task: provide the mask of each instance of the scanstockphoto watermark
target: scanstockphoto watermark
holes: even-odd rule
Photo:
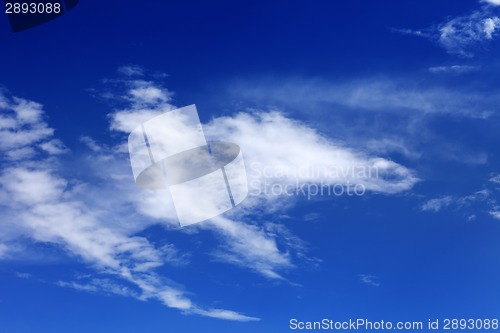
[[[249,194],[257,196],[263,195],[266,196],[304,196],[309,200],[314,197],[329,196],[363,196],[366,192],[366,188],[364,184],[352,184],[348,181],[343,184],[313,183],[302,183],[297,179],[292,183],[286,183],[251,181],[249,188]]]
[[[252,178],[269,178],[322,179],[326,181],[328,179],[356,179],[379,178],[379,167],[354,164],[350,164],[339,166],[331,166],[306,164],[299,167],[276,165],[268,165],[258,162],[250,163],[250,174]]]
[[[250,175],[249,192],[253,195],[276,196],[304,196],[309,200],[314,197],[329,196],[363,196],[366,192],[366,185],[362,182],[371,179],[379,178],[379,172],[378,168],[370,166],[350,165],[328,167],[324,166],[314,166],[308,165],[297,168],[285,166],[274,166],[264,165],[260,163],[252,163],[250,166]]]

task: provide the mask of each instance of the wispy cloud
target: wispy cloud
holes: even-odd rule
[[[3,234],[0,239],[0,257],[8,256],[10,244],[22,236],[41,243],[54,244],[94,268],[97,276],[87,280],[61,281],[58,285],[84,291],[155,300],[186,313],[231,320],[249,321],[258,319],[237,312],[216,308],[206,308],[194,303],[181,285],[158,273],[158,268],[164,265],[187,265],[190,257],[173,244],[159,246],[138,233],[151,226],[160,223],[170,228],[177,225],[175,211],[167,191],[143,191],[135,187],[123,145],[101,144],[88,136],[80,139],[89,151],[72,152],[83,164],[78,178],[65,165],[59,154],[68,151],[45,121],[42,104],[1,94],[0,136],[4,139],[0,144],[1,152],[18,151],[16,158],[5,158],[0,168],[2,206],[0,211],[5,225],[17,232]],[[322,135],[313,127],[277,112],[261,110],[251,112],[245,111],[229,116],[213,118],[205,127],[209,139],[225,139],[239,144],[250,168],[249,181],[259,187],[270,182],[277,184],[299,186],[323,181],[328,185],[350,181],[362,184],[370,192],[391,194],[409,190],[418,180],[411,170],[393,161],[360,151]],[[206,229],[218,236],[220,243],[211,253],[212,259],[237,266],[273,280],[286,280],[286,272],[304,264],[319,263],[318,259],[308,257],[306,244],[280,224],[259,222],[260,213],[276,211],[286,206],[292,198],[281,195],[253,195],[238,209],[224,217],[216,218],[195,228]],[[110,81],[111,85],[120,86],[120,90],[107,92],[106,97],[117,107],[109,116],[110,128],[124,141],[130,130],[149,118],[174,108],[171,91],[151,81],[133,78]],[[376,175],[332,171],[348,170],[354,166],[377,170]],[[289,170],[283,175],[264,173],[267,168]],[[310,169],[320,172],[300,173],[296,171]],[[129,69],[124,76],[136,75]]]
[[[398,32],[428,38],[436,42],[442,47],[447,50],[448,53],[467,58],[473,57],[477,51],[482,49],[490,42],[498,37],[498,28],[500,24],[500,19],[497,15],[496,5],[498,5],[498,0],[487,0],[483,2],[494,6],[481,6],[481,8],[467,15],[456,17],[448,20],[440,24],[424,29],[417,30],[403,29],[394,29]]]
[[[207,136],[216,139],[227,138],[241,146],[248,166],[251,186],[259,188],[269,183],[286,185],[292,183],[299,185],[311,183],[320,183],[329,185],[338,184],[344,184],[349,181],[354,184],[362,184],[367,190],[385,193],[396,193],[410,189],[418,180],[411,170],[390,160],[368,155],[353,148],[322,135],[316,130],[303,123],[286,117],[278,112],[256,112],[250,113],[242,112],[230,117],[221,117],[215,119],[205,127]],[[376,172],[369,175],[371,169]]]
[[[422,211],[437,212],[449,208],[459,211],[467,210],[471,208],[475,209],[475,213],[468,213],[468,221],[475,220],[477,217],[476,212],[481,210],[488,213],[495,218],[497,217],[498,207],[494,194],[490,189],[484,189],[483,190],[477,191],[471,194],[463,196],[447,196],[431,199],[427,201],[420,207]],[[479,203],[483,205],[478,208]]]
[[[436,74],[448,73],[455,74],[461,74],[478,70],[478,66],[464,65],[453,65],[449,66],[437,66],[431,67],[429,68],[429,72]]]
[[[27,279],[31,278],[32,275],[28,273],[21,272],[17,272],[15,273],[16,277],[23,279]]]
[[[315,79],[291,78],[280,80],[242,81],[233,83],[229,88],[229,95],[239,100],[252,101],[260,105],[274,105],[286,107],[298,111],[316,109],[320,106],[339,112],[347,110],[358,110],[414,116],[419,114],[436,115],[447,115],[464,117],[485,118],[496,113],[499,98],[490,94],[486,95],[482,90],[464,89],[456,88],[452,89],[429,82],[418,83],[403,79],[394,79],[383,77],[372,77],[364,79],[353,80],[345,82],[332,82]]]
[[[489,212],[489,213],[492,217],[496,219],[500,219],[500,205],[499,205],[497,200],[492,200],[491,204],[491,208]],[[498,186],[499,183],[500,185],[500,174],[495,174],[488,180],[496,186]],[[496,187],[495,190],[499,192],[500,188]]]
[[[380,283],[378,282],[378,278],[375,276],[367,274],[361,274],[357,276],[359,277],[359,278],[362,283],[373,287],[380,287]]]
[[[80,291],[112,295],[117,295],[127,297],[132,297],[137,299],[141,299],[141,294],[137,291],[133,290],[126,286],[121,285],[112,281],[109,279],[101,279],[93,278],[87,283],[79,283],[74,281],[68,282],[62,281],[58,281],[56,284],[61,287],[65,287],[75,289]]]
[[[305,264],[308,266],[317,264],[321,260],[314,258],[309,258],[307,254],[307,244],[298,237],[294,235],[283,224],[267,223],[259,226],[254,224],[240,222],[235,220],[219,217],[211,220],[209,226],[215,228],[220,231],[220,235],[224,240],[220,247],[211,253],[214,260],[228,263],[252,270],[267,278],[271,279],[286,280],[286,278],[278,272],[289,270]],[[282,253],[279,248],[280,245],[288,249],[288,253]],[[294,259],[300,259],[301,262],[294,263]]]
[[[468,118],[485,120],[498,118],[499,94],[488,93],[472,84],[466,86],[450,88],[431,80],[410,80],[401,78],[373,77],[342,82],[308,78],[286,78],[268,79],[263,78],[233,82],[227,87],[229,97],[241,104],[250,106],[257,110],[269,108],[297,114],[306,119],[322,131],[340,142],[347,142],[358,151],[368,152],[373,155],[389,156],[398,161],[402,157],[413,160],[424,159],[443,160],[459,164],[472,165],[487,164],[489,157],[482,147],[470,147],[471,142],[461,142],[437,128],[435,120],[446,121],[455,120],[466,123]]]
[[[181,264],[187,257],[180,255],[173,244],[157,247],[144,237],[134,235],[146,226],[129,219],[133,214],[127,207],[131,204],[127,195],[118,196],[120,185],[115,173],[127,168],[109,165],[94,175],[90,174],[86,177],[111,177],[106,187],[63,176],[66,170],[53,149],[39,149],[14,161],[9,159],[2,161],[0,172],[1,185],[0,189],[1,207],[3,226],[6,230],[17,229],[15,233],[2,233],[0,241],[0,257],[8,257],[12,246],[20,237],[29,238],[37,242],[55,244],[95,268],[97,274],[104,274],[127,282],[135,286],[137,291],[129,292],[110,280],[95,279],[86,284],[79,282],[62,282],[58,285],[89,291],[118,294],[158,300],[167,306],[188,313],[237,320],[257,320],[251,317],[227,310],[204,308],[192,302],[180,286],[156,273],[155,269],[170,261],[175,265]],[[0,148],[3,152],[37,145],[44,142],[54,142],[53,131],[43,120],[43,110],[41,104],[2,95],[2,120],[5,125],[2,135],[6,139]],[[103,163],[114,163],[113,158],[103,159],[94,155],[94,159]],[[117,211],[108,209],[107,205],[123,208]],[[108,191],[114,191],[114,195],[106,197]],[[109,171],[106,175],[101,173]]]
[[[491,5],[498,6],[500,6],[500,0],[482,0],[482,2],[487,3]]]
[[[0,116],[0,149],[5,152],[10,154],[18,159],[24,156],[31,156],[37,152],[37,148],[40,149],[40,145],[47,145],[51,142],[54,130],[48,126],[42,119],[43,112],[41,104],[15,97],[8,99],[4,96],[3,101],[2,113]],[[25,153],[16,154],[16,152],[23,152]],[[29,149],[30,153],[26,153]],[[48,146],[45,146],[46,151]]]
[[[476,11],[469,15],[455,18],[439,26],[439,42],[448,52],[467,57],[471,57],[474,53],[474,49],[481,46],[486,42],[493,39],[499,20],[496,16],[490,17],[490,13],[482,11]]]
[[[176,292],[178,291],[165,289],[158,291],[152,292],[151,287],[157,283],[154,281],[149,281],[147,285],[148,289],[146,293],[140,293],[126,286],[114,282],[108,279],[99,279],[93,278],[86,283],[59,281],[56,284],[61,287],[71,288],[79,291],[109,295],[114,295],[126,297],[131,297],[143,301],[153,297],[167,304],[178,303]],[[208,310],[192,306],[188,301],[184,304],[178,304],[181,309],[184,307],[185,312],[218,319],[237,321],[255,321],[260,320],[257,318],[249,317],[233,311],[221,309],[210,309]]]
[[[500,174],[497,174],[493,176],[488,180],[491,182],[496,184],[500,184]]]
[[[144,70],[141,66],[135,65],[126,65],[128,66],[123,66],[118,68],[117,72],[120,74],[130,77],[135,76],[143,76],[144,74]]]
[[[447,196],[445,197],[432,199],[426,202],[421,206],[421,210],[424,211],[430,211],[437,212],[441,210],[443,208],[445,208],[451,205],[454,199],[452,196]]]
[[[269,195],[262,189],[270,184],[295,187],[312,183],[321,183],[326,185],[341,184],[349,182],[363,185],[367,190],[382,193],[396,193],[410,189],[418,180],[411,170],[389,160],[365,154],[322,135],[315,129],[299,121],[288,118],[280,112],[254,110],[223,117],[215,117],[209,123],[204,125],[204,132],[209,140],[225,140],[236,143],[241,147],[248,170],[249,183],[252,190],[259,190],[226,218],[214,218],[210,223],[211,229],[218,233],[223,243],[212,255],[214,259],[245,268],[271,279],[285,279],[280,271],[285,271],[296,267],[292,253],[304,260],[304,251],[298,251],[296,238],[293,242],[284,228],[273,232],[254,223],[259,211],[270,211],[282,206],[293,198],[282,193]],[[149,217],[175,220],[175,212],[171,203],[165,204],[168,194],[163,191],[145,193],[137,204],[138,210]],[[114,130],[126,134],[141,121],[135,116],[144,114],[141,108],[130,108],[125,110],[119,109],[109,115]],[[173,106],[166,100],[149,109],[149,116],[159,115]],[[359,170],[377,170],[376,175],[348,171]],[[280,250],[277,245],[280,241],[287,251]]]
[[[0,259],[5,259],[7,256],[8,251],[9,253],[9,249],[7,245],[8,244],[4,244],[0,243]]]
[[[497,219],[500,219],[500,207],[495,207],[494,210],[492,210],[489,212],[491,216]]]

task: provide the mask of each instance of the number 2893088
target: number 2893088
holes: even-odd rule
[[[15,2],[12,3],[8,2],[5,5],[5,13],[8,14],[59,14],[62,10],[61,3],[48,3],[26,2],[21,2],[23,3]]]

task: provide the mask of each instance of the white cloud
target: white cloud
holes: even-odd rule
[[[0,150],[9,155],[10,159],[19,159],[26,157],[34,152],[32,145],[36,143],[43,144],[46,139],[50,138],[53,134],[54,130],[47,125],[42,119],[43,110],[41,104],[15,97],[9,99],[0,92],[0,95],[3,102],[0,106],[1,115],[0,116]]]
[[[130,94],[135,100],[145,104],[150,104],[167,101],[169,99],[167,94],[162,90],[155,87],[146,86],[144,87],[140,87],[134,88],[129,91]]]
[[[487,211],[492,217],[497,217],[494,213],[498,211],[495,198],[492,198],[492,192],[488,189],[482,189],[471,194],[463,196],[446,196],[429,200],[420,207],[422,211],[426,211],[437,212],[447,208],[452,208],[458,211],[463,211],[473,209]],[[467,220],[470,221],[477,219],[477,215],[474,213],[467,212],[468,216]]]
[[[100,271],[125,280],[137,286],[141,292],[141,297],[148,299],[157,299],[167,306],[191,313],[197,313],[202,309],[188,299],[184,292],[163,282],[153,270],[171,259],[176,265],[180,259],[172,256],[178,251],[172,245],[157,248],[144,238],[130,235],[122,228],[106,222],[107,219],[120,218],[101,212],[93,212],[88,209],[99,207],[90,207],[69,189],[64,190],[63,186],[66,182],[57,176],[39,171],[24,170],[14,170],[10,181],[5,188],[13,199],[12,208],[19,211],[15,223],[25,229],[25,235],[39,242],[58,244],[74,255],[78,256]],[[97,287],[95,283],[88,286],[72,283],[72,287],[92,291],[111,292],[111,285]],[[124,289],[114,288],[114,294],[121,290],[125,296]],[[24,186],[29,186],[30,190],[26,190]],[[246,317],[241,315],[241,321]]]
[[[10,116],[0,115],[0,130],[10,129],[15,127],[17,126],[17,122],[15,118],[16,117]],[[6,104],[0,104],[0,108],[5,109],[6,109],[8,105]]]
[[[0,122],[4,127],[5,139],[13,141],[20,129],[24,129],[23,140],[0,147],[3,152],[12,148],[39,147],[36,160],[28,154],[4,166],[1,172],[0,196],[11,199],[2,202],[2,215],[9,216],[8,222],[26,236],[36,241],[55,244],[88,263],[100,274],[105,274],[131,284],[141,299],[153,299],[184,312],[225,319],[248,321],[257,319],[230,310],[203,308],[192,302],[180,286],[157,274],[155,269],[164,264],[182,265],[188,262],[190,256],[185,256],[172,244],[159,247],[137,233],[154,224],[176,225],[176,213],[167,191],[152,191],[140,190],[135,187],[126,156],[122,146],[109,147],[99,144],[91,138],[85,137],[81,141],[93,152],[80,157],[87,182],[61,175],[68,173],[55,154],[65,149],[61,142],[53,137],[53,132],[43,120],[43,111],[40,105],[23,100],[23,120],[13,110],[19,99],[2,99],[9,102],[3,106],[12,112]],[[365,186],[368,191],[390,194],[408,190],[418,181],[412,171],[392,161],[362,152],[324,136],[312,127],[302,122],[288,118],[282,112],[241,112],[232,116],[214,118],[205,128],[208,138],[231,141],[240,145],[249,170],[249,180],[259,188],[268,183],[297,186],[314,183],[343,184],[348,181]],[[301,266],[301,262],[318,262],[313,258],[308,258],[306,245],[282,226],[252,221],[260,210],[277,211],[289,204],[290,196],[254,195],[239,208],[225,217],[216,218],[199,226],[210,230],[220,237],[221,243],[211,254],[213,259],[238,266],[261,275],[269,279],[286,280],[285,272]],[[125,83],[127,93],[118,97],[125,106],[109,115],[111,129],[127,134],[145,120],[174,108],[170,91],[143,80]],[[122,288],[99,280],[61,282],[60,285],[93,292],[119,293]],[[265,173],[269,168],[279,172],[285,171],[283,175]],[[37,132],[41,129],[46,130],[41,137]],[[133,293],[121,292],[134,298]],[[377,170],[373,175],[367,170]]]
[[[481,1],[492,5],[499,6],[500,4],[500,0],[483,0]]]
[[[486,190],[481,190],[465,196],[459,197],[450,196],[446,196],[441,198],[432,199],[423,204],[421,208],[424,211],[432,211],[437,212],[444,208],[446,208],[453,205],[457,208],[463,208],[468,206],[473,203],[477,202],[484,201],[490,196],[490,191]]]
[[[366,187],[369,191],[385,193],[396,193],[410,189],[417,180],[410,170],[392,161],[364,154],[321,135],[317,130],[299,121],[293,120],[278,112],[242,112],[232,116],[215,118],[208,124],[204,125],[204,132],[209,140],[219,140],[233,142],[241,147],[248,171],[249,183],[257,190],[270,183],[286,186],[298,186],[314,183],[329,185],[350,183],[358,183]],[[255,215],[256,209],[275,209],[291,199],[286,196],[256,196],[249,198],[236,210],[231,218],[217,218],[206,224],[220,235],[224,243],[218,250],[212,252],[214,259],[237,265],[256,272],[270,279],[285,279],[280,272],[296,267],[291,254],[292,242],[286,241],[283,230],[272,234],[264,228],[247,223]],[[132,107],[124,110],[117,110],[109,115],[112,129],[127,134],[145,120],[169,110],[174,107],[167,101],[159,101],[145,110],[135,100],[136,96],[125,96],[132,103]],[[152,218],[175,222],[176,214],[167,190],[161,191],[143,191],[139,199],[135,201],[138,211]],[[269,169],[286,173],[281,175],[265,175]],[[284,242],[288,252],[280,250],[277,245],[278,240]],[[369,175],[368,171],[374,171],[374,175]]]
[[[490,195],[491,194],[489,190],[485,189],[482,190],[478,191],[477,191],[469,195],[458,198],[457,203],[459,207],[463,207],[471,204],[472,203],[480,201],[485,201]]]
[[[5,244],[0,243],[0,259],[4,259],[6,258],[9,251],[9,249],[7,245]]]
[[[36,242],[54,244],[67,251],[70,255],[78,257],[96,269],[97,274],[104,274],[128,282],[138,289],[132,293],[110,280],[96,279],[87,283],[67,282],[58,284],[83,290],[116,294],[158,300],[168,307],[175,308],[187,313],[244,321],[256,319],[232,311],[199,307],[189,299],[181,287],[167,279],[157,275],[154,269],[170,261],[175,265],[187,264],[188,256],[180,253],[172,243],[157,247],[146,238],[134,235],[155,221],[141,223],[127,217],[132,217],[130,197],[136,193],[120,193],[120,187],[127,187],[126,183],[114,173],[127,168],[124,156],[106,152],[107,156],[93,154],[89,160],[106,167],[86,176],[91,178],[102,177],[108,180],[107,185],[87,183],[62,176],[63,166],[54,154],[61,152],[62,143],[53,138],[51,129],[42,121],[43,111],[39,104],[15,98],[2,98],[7,101],[3,106],[10,120],[3,123],[11,127],[3,133],[6,138],[15,137],[23,127],[24,147],[29,148],[41,140],[31,139],[38,128],[50,129],[44,137],[46,143],[34,159],[32,154],[19,155],[17,161],[5,161],[0,168],[0,187],[2,226],[5,230],[0,248],[0,257],[7,258],[10,251],[7,243],[16,241],[17,237],[32,239]],[[121,168],[113,170],[117,156],[123,159]],[[11,145],[2,145],[0,151],[5,154]],[[108,207],[123,207],[118,212]],[[14,228],[17,232],[6,232]]]
[[[489,18],[485,19],[484,24],[484,32],[486,36],[487,39],[492,39],[495,31],[500,23],[500,19],[497,17],[492,17],[494,18]]]
[[[459,162],[463,164],[475,166],[476,165],[483,165],[488,163],[488,154],[480,151],[473,151],[452,143],[448,144],[442,144],[440,148],[441,148],[441,157],[448,160],[453,161]]]
[[[2,170],[0,177],[2,185],[1,190],[6,192],[13,204],[40,204],[53,201],[59,198],[62,194],[67,183],[66,181],[53,175],[50,171],[44,170],[37,170],[21,167],[13,167]]]
[[[500,184],[500,174],[497,174],[495,175],[489,179],[489,181],[497,184]]]
[[[500,211],[499,207],[496,207],[496,210],[492,210],[489,212],[491,216],[495,218],[495,219],[499,219],[500,221]]]
[[[230,97],[254,102],[261,105],[277,105],[286,109],[291,108],[297,112],[304,110],[316,110],[320,105],[324,109],[337,112],[356,110],[376,112],[383,114],[393,114],[399,117],[404,116],[430,115],[440,115],[463,116],[475,118],[486,118],[496,112],[499,98],[493,95],[485,95],[481,90],[452,89],[427,82],[419,83],[398,79],[390,79],[382,77],[374,77],[366,79],[355,80],[348,82],[331,82],[307,79],[285,79],[277,81],[263,81],[235,82],[229,88]]]
[[[393,136],[395,137],[378,138],[374,138],[366,139],[366,148],[371,152],[377,154],[381,154],[398,153],[408,158],[413,159],[417,159],[421,157],[422,153],[414,150],[411,146],[408,141],[409,138],[404,138]]]
[[[271,279],[284,279],[277,271],[293,268],[295,265],[291,263],[291,258],[289,254],[283,253],[278,249],[276,238],[266,233],[263,229],[256,226],[221,217],[216,217],[210,221],[210,225],[216,228],[225,239],[225,243],[220,250],[212,252],[214,259],[233,264],[255,271],[264,276]]]
[[[15,273],[16,277],[23,279],[27,279],[31,278],[31,274],[27,273],[19,272],[17,272]]]
[[[16,161],[14,160],[21,160],[33,157],[36,155],[36,151],[33,148],[29,147],[21,147],[23,148],[14,149],[7,152],[6,151],[5,158],[6,156],[8,160]]]
[[[135,107],[141,107],[152,105],[165,104],[171,101],[172,93],[166,89],[160,87],[149,81],[141,80],[136,80],[132,81],[129,81],[129,88],[125,99],[127,99],[134,104]]]
[[[492,6],[481,6],[480,9],[474,11],[467,15],[452,18],[440,24],[422,30],[400,29],[393,30],[400,33],[424,37],[436,42],[449,53],[463,57],[470,58],[483,48],[497,36],[496,31],[500,23],[500,19],[495,14],[495,8]],[[494,6],[498,5],[498,0],[481,0]]]
[[[486,94],[472,84],[466,87],[450,89],[431,80],[412,82],[402,79],[378,77],[343,82],[327,81],[316,79],[294,78],[282,78],[278,80],[257,79],[257,80],[232,82],[228,87],[229,100],[237,100],[258,110],[270,105],[275,109],[297,114],[320,133],[325,133],[337,142],[346,142],[358,152],[364,152],[368,155],[389,156],[395,160],[406,159],[426,159],[445,160],[468,165],[479,165],[488,163],[490,157],[479,147],[471,147],[469,143],[462,143],[442,133],[434,124],[435,119],[448,121],[452,118],[496,119],[497,106],[500,102],[499,93]],[[287,113],[281,113],[285,119]],[[252,114],[260,113],[255,110]]]
[[[380,283],[378,282],[378,278],[375,276],[367,274],[360,274],[358,276],[361,282],[364,284],[375,287],[380,287]]]
[[[474,71],[478,69],[479,68],[475,66],[465,65],[453,65],[449,66],[439,66],[431,67],[429,68],[429,72],[436,74],[445,73],[460,74],[469,72]]]
[[[103,150],[108,148],[106,147],[102,147],[102,145],[98,144],[95,140],[90,137],[86,136],[82,136],[80,139],[81,142],[88,148],[94,152],[98,153],[103,151]]]
[[[276,112],[263,112],[261,113],[240,113],[234,116],[217,118],[204,127],[207,137],[211,139],[228,140],[237,144],[241,147],[248,170],[249,183],[251,188],[262,188],[270,184],[280,184],[284,186],[292,184],[301,185],[312,183],[327,185],[345,184],[349,182],[353,184],[359,184],[370,191],[386,193],[396,193],[410,189],[418,180],[409,169],[389,160],[363,154],[321,135],[314,129],[300,122],[287,118],[283,114]]]
[[[123,81],[127,89],[127,93],[120,99],[129,103],[128,109],[120,110],[110,114],[110,126],[112,130],[120,131],[129,133],[140,124],[158,115],[177,108],[171,104],[172,98],[172,94],[169,90],[156,85],[152,82],[141,80],[133,80],[131,81]]]
[[[51,155],[58,155],[63,154],[69,152],[69,151],[61,141],[57,139],[54,139],[49,141],[41,143],[40,146],[41,149]]]
[[[123,110],[114,114],[110,115],[111,127],[112,130],[127,132],[129,133],[137,127],[137,124],[141,124],[146,121],[165,112],[172,110],[174,107],[166,106],[159,109],[137,109]]]
[[[22,148],[41,141],[48,138],[52,136],[53,130],[42,125],[35,125],[31,126],[28,126],[28,128],[19,128],[15,131],[9,130],[0,130],[0,149],[5,150],[12,150]]]
[[[467,221],[470,221],[468,222],[476,220],[477,216],[475,214],[471,214],[473,215],[469,215],[467,218]]]
[[[422,37],[430,37],[430,36],[429,32],[422,30],[405,29],[399,28],[393,28],[389,29],[391,30],[398,33],[406,35],[412,35]]]
[[[314,129],[298,121],[292,120],[277,112],[261,112],[247,113],[243,112],[232,116],[215,118],[203,127],[208,140],[222,140],[236,143],[241,147],[247,168],[251,188],[260,190],[269,184],[295,187],[312,183],[321,183],[325,185],[343,185],[347,182],[363,185],[367,190],[384,193],[396,193],[410,189],[417,180],[411,171],[401,165],[385,159],[369,156],[346,147],[320,134]],[[208,226],[222,236],[223,244],[218,250],[212,252],[214,259],[243,267],[251,270],[271,279],[285,279],[280,272],[295,268],[291,253],[281,251],[276,243],[283,240],[289,250],[293,243],[285,240],[283,230],[270,234],[269,230],[248,223],[248,219],[255,214],[256,209],[272,209],[290,198],[286,196],[270,196],[255,194],[257,196],[248,199],[236,210],[237,218],[233,219],[218,217],[201,227]],[[168,191],[145,191],[137,203],[138,210],[144,214],[156,219],[175,220],[175,211],[170,200]],[[128,130],[136,127],[139,119],[123,121],[122,115],[135,117],[136,113],[128,111],[118,111],[110,115],[114,129]],[[155,115],[162,112],[163,105],[159,104],[150,114]],[[142,116],[142,109],[137,112]]]
[[[447,196],[440,198],[432,199],[428,201],[421,206],[421,210],[424,211],[430,211],[437,212],[441,210],[443,208],[445,208],[452,204],[453,200],[454,200],[452,196]]]
[[[205,316],[213,318],[229,320],[236,321],[257,321],[261,320],[259,318],[244,316],[236,312],[220,309],[213,309],[208,311],[206,310],[199,309],[194,312],[196,313]]]
[[[438,26],[439,32],[438,42],[450,53],[466,57],[471,57],[476,53],[477,49],[482,47],[486,42],[491,40],[496,36],[495,31],[500,21],[498,17],[490,15],[488,10],[476,11],[469,15],[455,18]]]
[[[32,124],[37,123],[41,120],[41,116],[43,112],[42,109],[42,105],[38,103],[19,98],[13,97],[15,104],[12,105],[12,110],[15,110],[17,120],[22,124]]]
[[[98,293],[123,296],[126,297],[130,297],[138,299],[141,299],[140,293],[125,286],[118,284],[114,282],[109,279],[101,279],[93,278],[87,283],[80,283],[73,281],[69,282],[63,281],[58,281],[56,284],[61,287],[65,287],[87,292]]]
[[[144,70],[142,67],[135,65],[126,65],[128,66],[123,66],[118,68],[118,73],[127,76],[143,76],[144,74]]]
[[[320,219],[321,218],[321,214],[314,212],[312,213],[307,213],[307,214],[303,216],[303,220],[307,222],[314,222]]]

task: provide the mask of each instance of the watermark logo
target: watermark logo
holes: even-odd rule
[[[239,146],[233,143],[225,142],[214,142],[208,143],[204,135],[195,104],[170,111],[155,117],[145,122],[132,131],[128,138],[128,144],[130,159],[135,181],[138,187],[152,190],[166,188],[170,191],[180,224],[184,226],[200,222],[217,216],[233,208],[244,200],[248,194],[248,187],[245,166],[241,150]]]
[[[250,179],[249,188],[250,195],[257,196],[298,196],[305,197],[309,200],[315,197],[364,196],[367,190],[365,184],[367,180],[374,180],[379,178],[379,167],[368,165],[345,164],[339,165],[312,165],[305,163],[299,166],[277,165],[265,165],[261,163],[250,163],[249,176]]]

